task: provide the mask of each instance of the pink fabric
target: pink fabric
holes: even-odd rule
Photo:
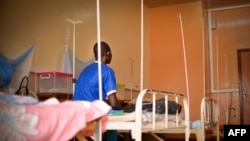
[[[75,101],[67,101],[60,103],[52,99],[46,102],[38,104],[19,105],[0,105],[6,113],[15,119],[15,124],[11,125],[8,124],[10,123],[7,118],[2,120],[7,122],[2,122],[3,128],[0,122],[1,127],[0,129],[3,134],[6,128],[11,128],[10,130],[6,130],[6,134],[5,139],[3,136],[3,140],[12,140],[18,138],[18,140],[22,140],[49,141],[64,141],[72,139],[79,131],[85,135],[92,135],[94,132],[82,130],[86,127],[87,122],[94,121],[92,120],[100,119],[102,131],[106,130],[107,117],[107,113],[112,109],[109,105],[102,101],[97,100],[91,103],[84,101],[79,102]],[[2,109],[0,111],[2,114]]]

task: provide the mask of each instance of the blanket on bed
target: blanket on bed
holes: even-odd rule
[[[182,106],[174,101],[169,101],[171,100],[167,101],[168,105],[168,114],[176,114],[176,112],[180,113],[182,108]],[[156,100],[156,113],[160,114],[164,114],[165,112],[165,98],[161,98],[161,99]],[[143,105],[143,110],[145,110],[149,112],[152,112],[152,103],[150,102],[145,102]]]
[[[182,106],[174,101],[172,101],[168,100],[168,114],[176,114],[176,112],[181,113],[182,107]],[[161,98],[157,100],[156,101],[156,113],[159,114],[165,114],[165,98]],[[152,102],[146,101],[148,102],[143,102],[142,109],[144,111],[148,112],[152,112],[152,106],[153,106]],[[124,109],[124,112],[129,112],[127,113],[135,111],[135,104],[130,104],[126,105],[123,109]]]
[[[23,141],[29,140],[42,141],[64,141],[72,139],[78,132],[87,133],[87,136],[92,135],[94,131],[90,132],[84,132],[84,128],[86,127],[87,123],[97,119],[101,121],[101,126],[103,133],[106,129],[107,118],[107,114],[112,108],[104,102],[98,100],[93,102],[81,101],[71,101],[59,102],[56,98],[51,98],[41,103],[31,102],[23,97],[7,98],[3,96],[0,100],[0,134],[1,132],[0,140],[8,141],[16,141],[14,140]],[[26,99],[29,103],[25,103]],[[11,101],[15,99],[16,102]]]

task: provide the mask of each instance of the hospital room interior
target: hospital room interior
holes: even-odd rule
[[[25,96],[35,98],[39,103],[54,97],[61,103],[72,100],[75,84],[82,69],[94,60],[93,51],[93,45],[99,40],[107,42],[110,46],[113,54],[112,61],[109,65],[115,71],[117,86],[117,97],[120,102],[124,103],[136,100],[139,93],[146,89],[178,93],[187,97],[189,121],[201,121],[201,102],[204,97],[208,97],[216,101],[218,105],[218,111],[217,116],[219,140],[223,140],[223,125],[240,124],[250,124],[250,116],[248,112],[250,108],[250,22],[250,0],[139,0],[102,0],[98,1],[92,0],[42,0],[38,1],[26,0],[1,0],[0,5],[0,38],[1,88],[1,95],[10,94],[22,96],[20,91],[25,87]],[[177,135],[165,132],[163,140],[184,140],[186,136],[182,133]],[[143,140],[154,140],[154,137],[146,136]],[[7,69],[3,61],[12,63]],[[191,132],[189,140],[197,140]],[[203,140],[213,140],[217,138],[212,136]],[[184,104],[181,109],[184,110]]]

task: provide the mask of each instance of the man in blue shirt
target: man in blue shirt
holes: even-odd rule
[[[99,100],[99,85],[98,64],[98,43],[95,43],[93,50],[95,58],[95,61],[83,69],[79,76],[77,82],[76,80],[76,85],[74,93],[73,100],[82,100],[89,101],[91,102],[95,100]],[[113,109],[120,109],[121,107],[117,99],[116,92],[116,82],[115,73],[113,69],[106,64],[110,64],[110,63],[112,59],[112,55],[110,47],[107,43],[102,41],[101,43],[100,41],[101,59],[101,69],[102,75],[101,73],[102,81],[102,98],[104,101],[107,97],[108,98],[108,102],[112,108]],[[117,131],[112,130],[108,130],[106,135],[108,141],[115,140],[117,140]]]

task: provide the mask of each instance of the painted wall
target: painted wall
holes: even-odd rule
[[[236,8],[228,8],[211,10],[211,19],[214,23],[214,27],[211,33],[212,41],[212,45],[211,47],[212,51],[211,55],[213,64],[211,70],[213,71],[212,80],[212,97],[218,99],[220,103],[220,123],[223,124],[227,123],[232,124],[239,124],[240,122],[239,100],[238,83],[238,72],[237,53],[237,49],[242,49],[250,47],[250,17],[249,13],[250,11],[250,7]],[[229,112],[228,112],[228,108],[232,108]],[[227,112],[230,113],[229,114],[227,119]]]
[[[60,71],[62,56],[67,42],[71,49],[73,49],[73,24],[66,22],[66,19],[71,19],[76,21],[81,20],[83,23],[76,24],[75,39],[76,57],[82,61],[87,61],[93,57],[93,45],[97,40],[97,22],[96,1],[92,0],[44,0],[40,1],[28,0],[4,0],[0,2],[0,16],[1,20],[0,25],[0,52],[9,57],[17,55],[34,42],[36,43],[36,47],[31,71],[39,72],[46,71]],[[102,0],[100,3],[100,17],[101,39],[109,43],[112,49],[113,55],[113,59],[111,65],[114,69],[116,73],[118,83],[123,83],[129,86],[132,84],[140,86],[140,75],[141,71],[140,66],[141,58],[141,9],[140,1],[128,0],[121,0],[117,1],[109,0]],[[148,8],[144,6],[144,26],[145,40],[144,44],[145,62],[148,62],[149,56],[147,55],[149,46],[148,21]],[[148,63],[145,63],[144,68],[144,85],[148,86]]]
[[[201,2],[193,2],[195,3],[181,4],[177,5],[154,8],[150,9],[150,70],[150,86],[155,89],[170,91],[181,93],[187,96],[189,93],[190,109],[190,116],[191,120],[200,119],[200,103],[201,99],[204,95],[204,82],[203,53],[203,34],[202,7]],[[183,30],[182,31],[181,24],[182,23]],[[184,37],[182,39],[182,32]]]

